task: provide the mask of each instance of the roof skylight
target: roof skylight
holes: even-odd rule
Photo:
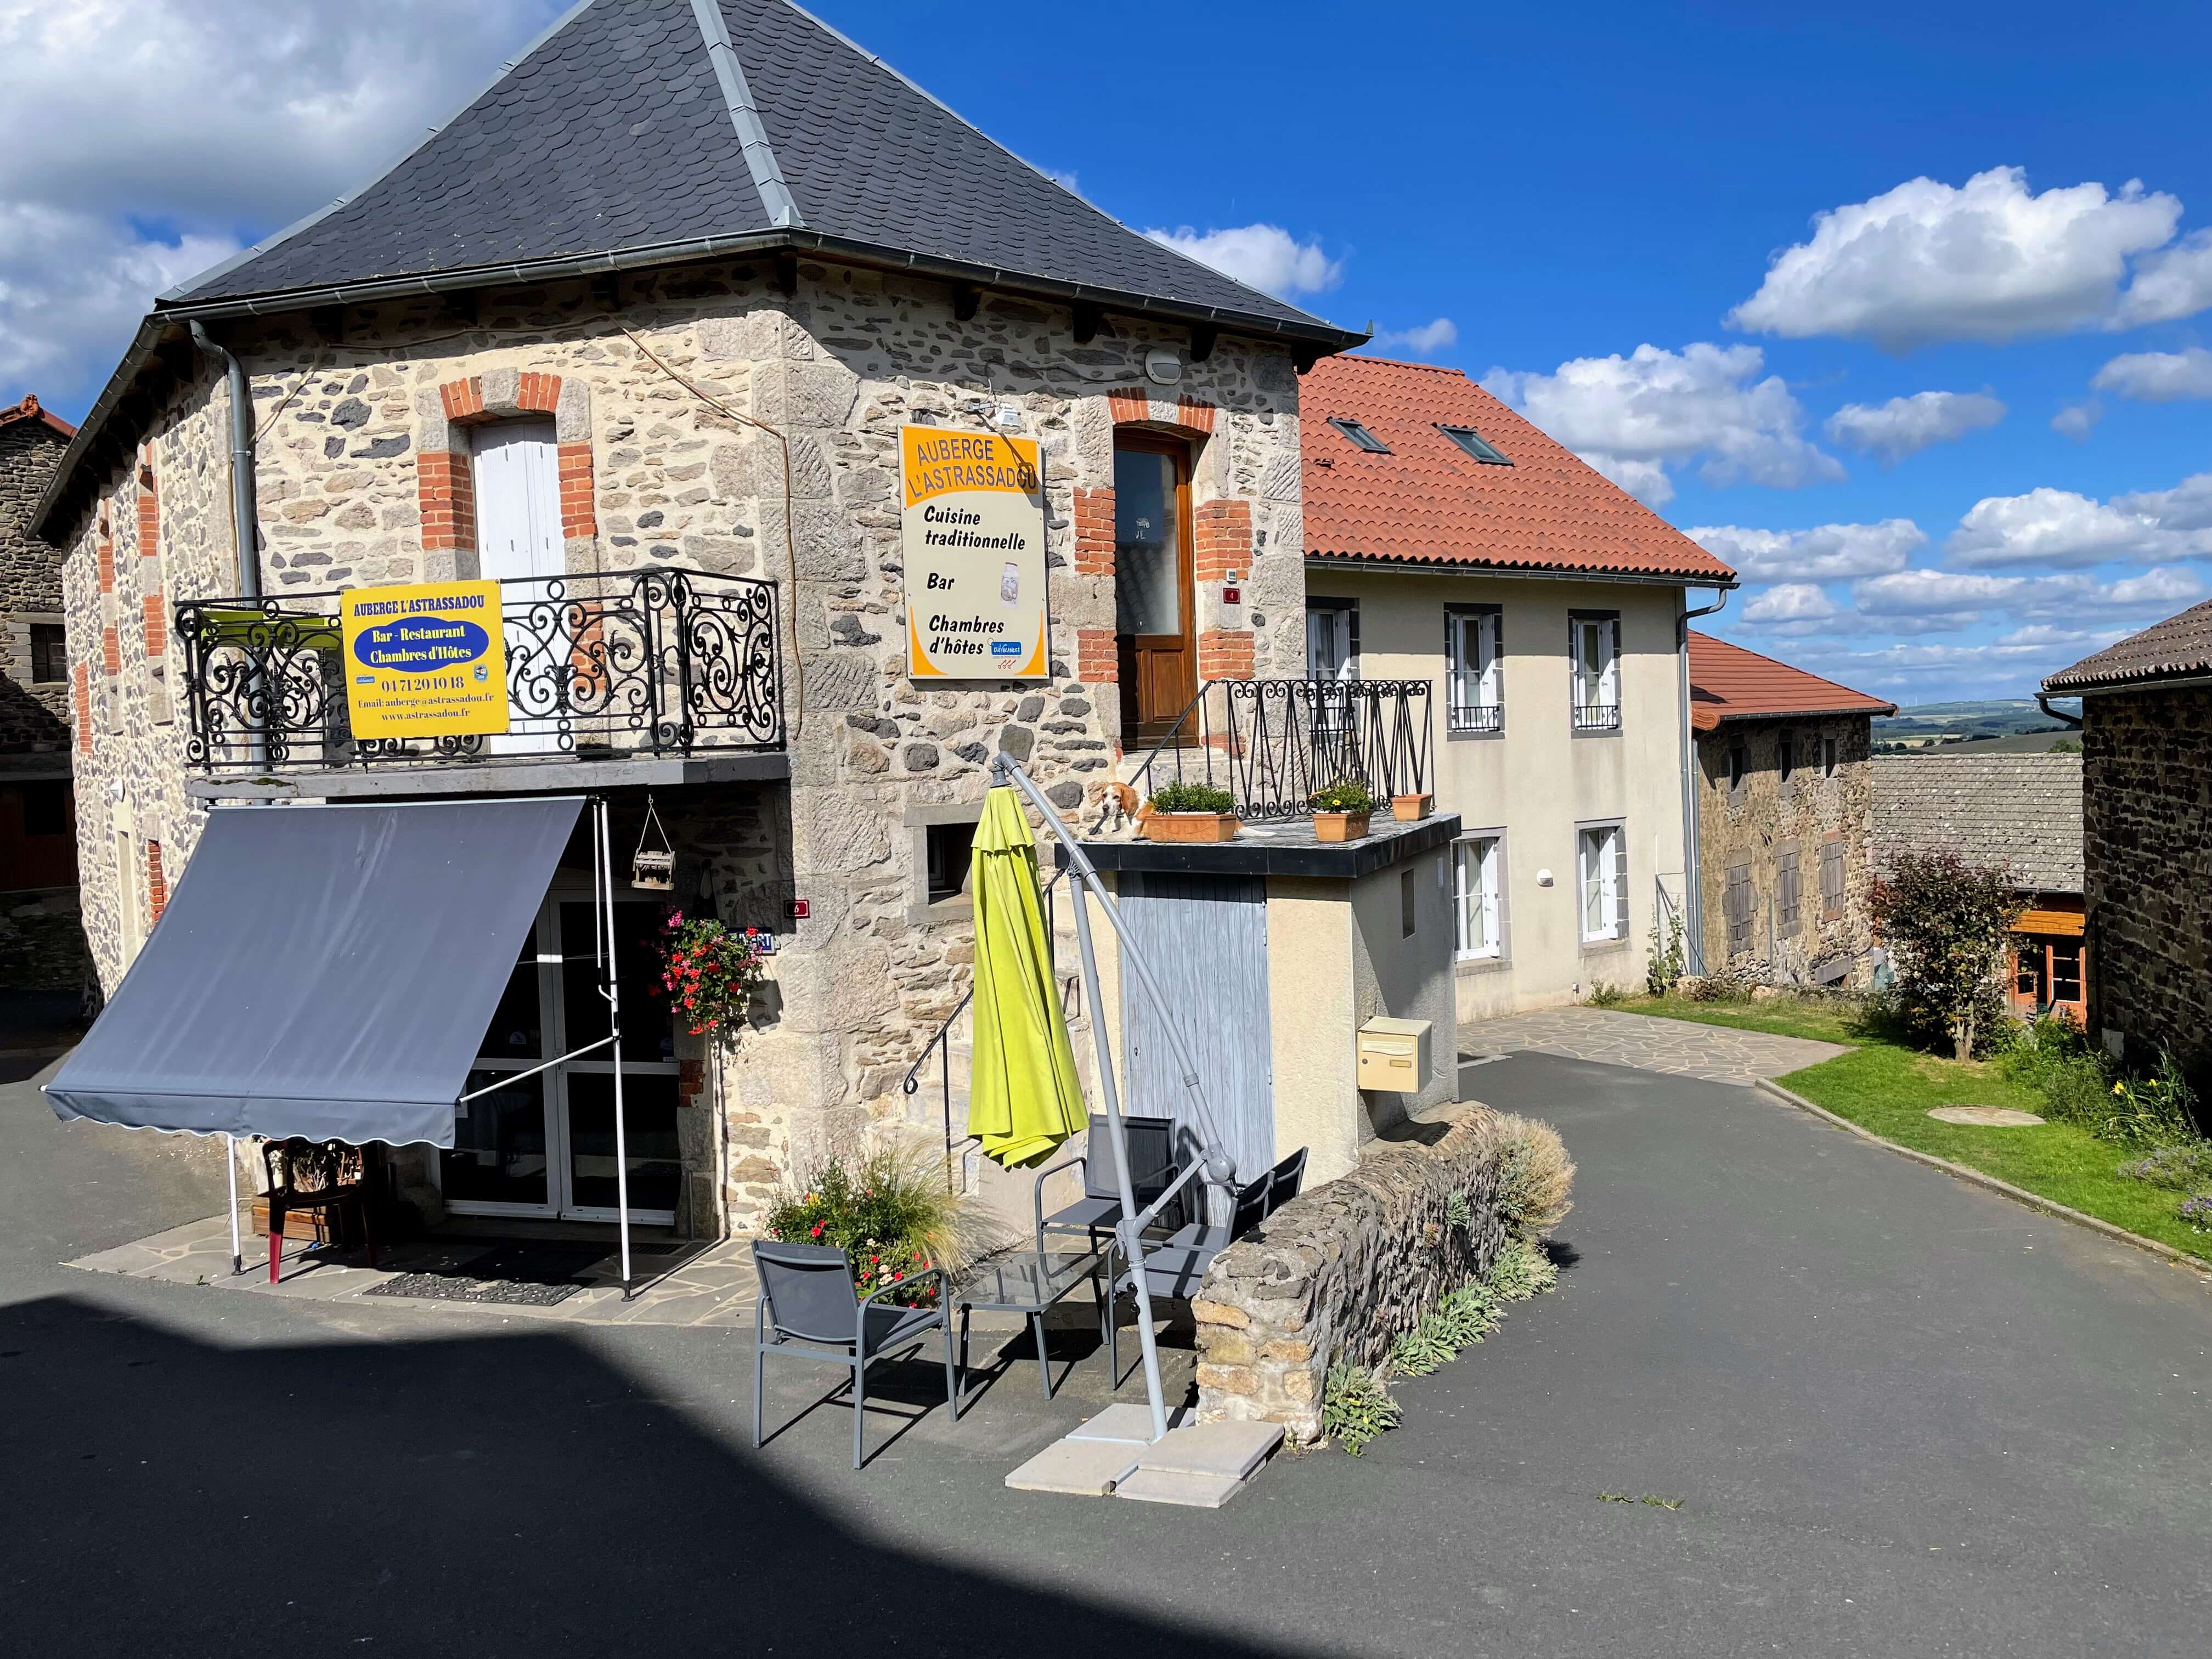
[[[1357,420],[1347,417],[1329,417],[1327,422],[1360,450],[1371,453],[1388,454],[1393,453],[1379,438]]]
[[[1454,442],[1472,458],[1483,464],[1509,465],[1512,464],[1507,457],[1469,428],[1440,424],[1437,428]]]

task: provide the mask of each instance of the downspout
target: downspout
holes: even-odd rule
[[[1691,621],[1718,612],[1725,606],[1729,589],[1723,588],[1716,603],[1693,611],[1686,607],[1687,589],[1686,586],[1678,630],[1678,654],[1681,782],[1685,869],[1684,915],[1686,947],[1686,967],[1701,975],[1708,971],[1703,954],[1701,867],[1696,792],[1694,787],[1695,750],[1692,722],[1687,635]]]
[[[240,360],[210,337],[204,325],[195,320],[189,326],[196,347],[224,362],[229,398],[231,436],[231,487],[235,560],[240,597],[260,598],[257,548],[258,503],[254,464],[254,419],[247,377]]]
[[[2078,730],[2082,729],[2083,722],[2081,718],[2068,715],[2051,708],[2050,702],[2051,693],[2039,691],[2035,696],[2035,701],[2039,708],[2045,716],[2067,726]]]

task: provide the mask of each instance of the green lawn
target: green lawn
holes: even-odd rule
[[[1626,1011],[1701,1023],[1850,1044],[1854,1051],[1778,1079],[1783,1086],[1888,1140],[1984,1171],[2031,1192],[2210,1261],[2212,1236],[2193,1232],[2175,1215],[2181,1194],[2119,1176],[2115,1167],[2132,1155],[2069,1124],[2054,1122],[2034,1127],[1998,1128],[1950,1124],[1925,1116],[1929,1108],[1948,1104],[2006,1106],[2040,1113],[2045,1106],[2039,1092],[2008,1082],[1996,1066],[1984,1062],[1956,1062],[1853,1033],[1845,1012],[1787,999],[1765,1003],[1693,1003],[1673,1000],[1638,999],[1619,1006]]]

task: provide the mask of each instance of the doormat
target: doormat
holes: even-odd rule
[[[583,1288],[588,1273],[615,1253],[611,1248],[597,1244],[549,1242],[503,1246],[442,1271],[421,1271],[401,1273],[362,1292],[367,1295],[502,1305],[555,1306]]]

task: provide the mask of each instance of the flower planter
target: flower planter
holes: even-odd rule
[[[1212,843],[1232,841],[1240,827],[1240,821],[1234,814],[1203,812],[1153,812],[1141,820],[1139,827],[1143,837],[1152,842]]]
[[[1344,812],[1315,811],[1312,817],[1316,840],[1322,842],[1340,842],[1364,837],[1369,833],[1370,816],[1369,812]]]
[[[1403,822],[1414,822],[1426,819],[1431,815],[1434,806],[1434,795],[1428,793],[1393,795],[1390,799],[1394,820]]]

